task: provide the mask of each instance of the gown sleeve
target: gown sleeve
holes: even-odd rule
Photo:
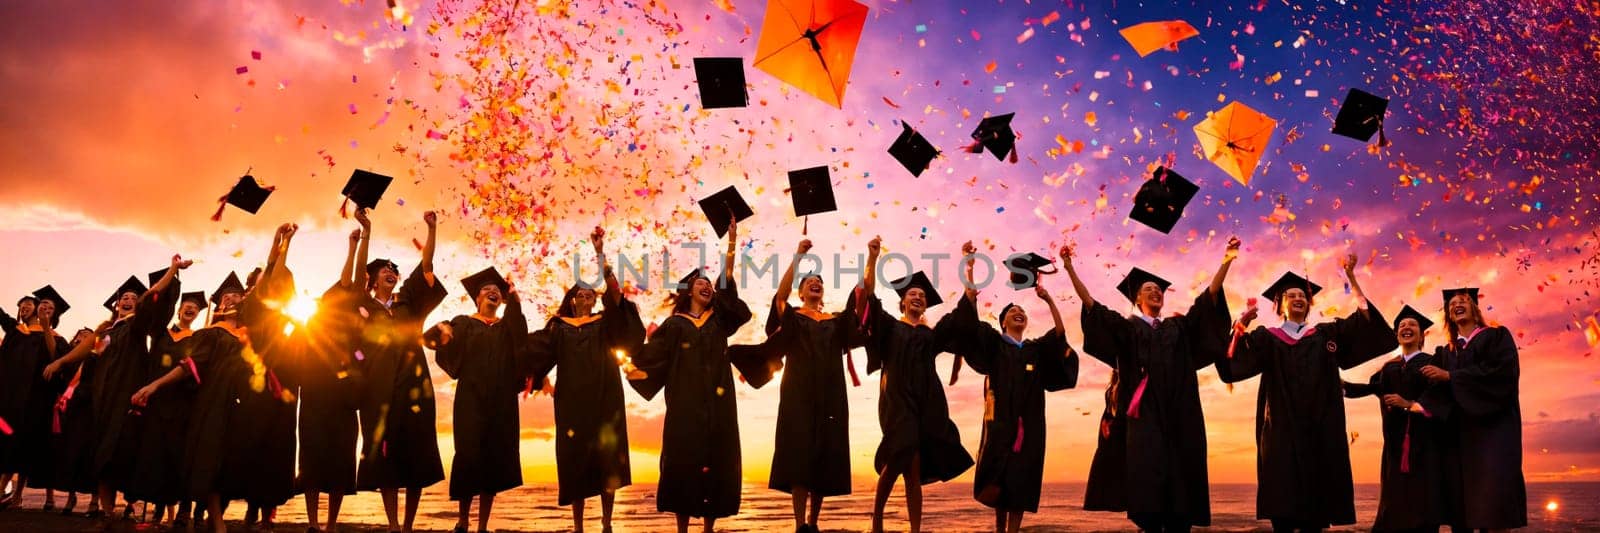
[[[181,282],[175,277],[162,293],[148,291],[140,297],[136,305],[132,324],[134,333],[144,336],[152,336],[163,332],[166,324],[171,322],[175,313],[181,291]]]
[[[1366,313],[1358,309],[1345,318],[1339,318],[1330,323],[1319,324],[1318,329],[1328,328],[1332,330],[1329,336],[1334,342],[1336,349],[1334,355],[1341,369],[1348,370],[1396,349],[1398,345],[1394,331],[1382,314],[1370,301],[1365,301]]]
[[[748,305],[739,298],[737,286],[732,280],[727,280],[726,286],[718,288],[711,302],[714,310],[713,320],[717,322],[724,337],[731,337],[746,323],[752,319],[753,314]]]
[[[414,320],[422,321],[447,297],[448,292],[435,275],[432,279],[417,265],[402,284],[399,291],[399,301],[403,301],[412,311]]]
[[[865,309],[857,309],[857,298],[852,297],[847,304],[846,313],[851,323],[844,329],[851,329],[854,340],[865,347],[867,358],[866,370],[868,375],[881,369],[892,348],[888,327],[892,327],[894,319],[884,311],[880,300],[874,295],[865,295]]]
[[[460,337],[467,328],[466,322],[474,319],[463,315],[452,319],[449,323],[453,333],[450,343],[439,344],[436,340],[432,343],[436,346],[435,359],[436,363],[451,379],[458,379],[462,361],[465,342]],[[440,331],[436,326],[427,333],[437,339]]]
[[[1449,388],[1455,404],[1466,414],[1476,416],[1492,415],[1516,405],[1520,370],[1518,350],[1509,331],[1503,327],[1496,327],[1479,333],[1488,337],[1479,349],[1474,349],[1472,362],[1450,370]]]
[[[951,351],[958,354],[978,373],[988,375],[993,368],[995,354],[999,352],[1000,343],[1006,342],[992,325],[980,320],[977,314],[976,303],[963,295],[952,312],[941,318],[936,328],[944,327],[956,332]]]
[[[1224,293],[1220,290],[1214,293],[1206,289],[1197,296],[1189,311],[1185,316],[1187,337],[1190,343],[1191,369],[1198,371],[1212,364],[1219,358],[1226,358],[1229,344],[1231,340],[1231,318]]]
[[[792,324],[794,310],[785,303],[774,299],[765,328],[768,337],[757,345],[733,345],[728,347],[727,351],[729,359],[746,383],[757,389],[768,383],[783,366],[793,328],[785,329],[783,325]]]
[[[1085,305],[1080,315],[1080,324],[1084,333],[1084,352],[1114,369],[1118,366],[1117,361],[1126,359],[1132,348],[1132,327],[1128,319],[1111,310],[1102,303],[1097,301],[1091,306]]]
[[[560,319],[551,319],[543,329],[529,333],[524,341],[518,348],[520,360],[524,361],[527,367],[526,372],[527,378],[531,379],[533,388],[538,389],[543,387],[550,372],[557,366],[557,356],[554,350],[556,331],[556,322]]]
[[[668,379],[672,361],[676,354],[682,333],[680,329],[684,327],[679,320],[668,318],[650,335],[633,361],[636,368],[646,375],[640,379],[630,379],[629,383],[632,388],[647,400],[653,399],[665,385]]]
[[[1375,396],[1380,397],[1385,393],[1383,375],[1384,372],[1382,368],[1373,373],[1366,384],[1342,381],[1343,393],[1344,397],[1348,399],[1355,399],[1367,396]]]
[[[0,309],[0,333],[5,334],[2,336],[8,336],[13,334],[19,324],[18,320],[2,309]]]
[[[1043,335],[1026,342],[1024,348],[1036,351],[1038,355],[1039,375],[1041,386],[1047,391],[1057,391],[1074,388],[1078,379],[1079,357],[1076,351],[1071,348],[1063,333],[1055,328]]]
[[[1226,383],[1233,383],[1245,380],[1260,374],[1270,366],[1272,351],[1277,343],[1281,342],[1264,327],[1259,326],[1247,333],[1238,335],[1232,341],[1232,348],[1215,360],[1218,375]]]
[[[645,329],[637,305],[625,297],[618,300],[617,305],[603,303],[605,311],[601,321],[602,335],[609,351],[613,353],[618,349],[631,356],[644,343]]]

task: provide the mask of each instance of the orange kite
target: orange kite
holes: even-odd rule
[[[842,100],[855,53],[868,10],[867,6],[852,0],[771,0],[768,4],[753,66],[836,107],[842,107]]]
[[[1190,24],[1181,20],[1145,22],[1118,31],[1134,47],[1142,58],[1162,48],[1176,51],[1176,44],[1180,41],[1200,35],[1198,31]]]
[[[1276,120],[1236,101],[1213,113],[1194,127],[1205,157],[1242,184],[1248,186],[1276,126]]]

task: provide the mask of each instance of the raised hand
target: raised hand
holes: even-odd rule
[[[803,239],[798,243],[796,254],[806,254],[813,246],[813,242],[809,239]]]
[[[363,230],[370,231],[371,223],[368,212],[369,210],[365,208],[361,208],[356,211],[355,218],[361,226]]]
[[[1035,293],[1039,298],[1048,302],[1050,301],[1050,295],[1043,285],[1035,284]]]
[[[453,327],[447,322],[440,322],[436,327],[440,333],[440,339],[439,341],[440,345],[449,344],[453,336]]]
[[[876,255],[881,251],[881,237],[875,236],[867,243],[869,254]]]
[[[604,244],[605,231],[598,225],[593,228],[593,229],[590,235],[590,239],[597,254],[602,252]]]
[[[1061,260],[1065,262],[1070,262],[1070,261],[1074,255],[1073,247],[1069,245],[1063,245],[1059,250],[1058,254]]]
[[[352,246],[356,245],[361,239],[362,233],[360,229],[356,229],[351,232],[349,237],[349,241]]]
[[[1236,236],[1229,238],[1225,254],[1225,260],[1231,261],[1237,257],[1241,247],[1242,243]]]
[[[1354,270],[1358,262],[1356,253],[1350,253],[1341,259],[1340,266],[1347,275],[1353,275]]]
[[[436,229],[438,219],[435,211],[430,210],[423,213],[423,220],[429,229]]]
[[[1257,307],[1251,306],[1240,316],[1239,323],[1247,328],[1257,317],[1260,310]]]

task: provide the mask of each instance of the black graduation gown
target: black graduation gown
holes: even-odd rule
[[[769,483],[769,488],[791,494],[795,487],[803,487],[815,495],[824,497],[850,494],[849,409],[845,386],[844,356],[850,348],[850,324],[838,316],[818,320],[803,314],[785,302],[774,302],[766,326],[767,340],[756,346],[734,346],[729,348],[729,359],[736,362],[745,356],[736,354],[753,349],[766,353],[763,358],[772,362],[769,368],[781,366],[783,371]]]
[[[660,459],[660,479],[656,496],[658,511],[713,518],[735,515],[739,510],[742,475],[736,401],[731,364],[727,354],[727,339],[753,317],[749,307],[738,298],[736,285],[728,281],[714,296],[709,314],[696,320],[679,313],[667,318],[652,334],[634,361],[636,367],[649,375],[643,380],[630,380],[630,385],[648,401],[665,388],[666,408]]]
[[[1348,317],[1309,326],[1297,341],[1278,328],[1259,327],[1235,339],[1232,352],[1216,358],[1217,371],[1224,382],[1233,383],[1260,375],[1256,419],[1258,495],[1257,519],[1282,520],[1311,525],[1342,525],[1355,523],[1354,499],[1340,371],[1351,369],[1397,348],[1394,331],[1378,309],[1369,300],[1366,312],[1356,310]]]
[[[1519,353],[1512,334],[1506,327],[1497,326],[1482,329],[1470,337],[1463,348],[1441,347],[1435,353],[1451,376],[1448,386],[1435,388],[1441,393],[1425,395],[1420,403],[1430,412],[1448,410],[1443,446],[1446,454],[1446,486],[1459,492],[1449,495],[1453,512],[1449,524],[1472,529],[1520,528],[1527,525],[1526,486],[1522,471],[1522,447],[1519,391],[1520,371]]]
[[[355,300],[359,297],[353,290],[336,285],[323,293],[315,320],[304,329],[296,332],[300,355],[295,364],[299,381],[300,414],[299,419],[299,486],[302,491],[346,495],[355,493],[358,425],[357,410],[359,372],[355,367],[356,336],[361,329]]]
[[[552,370],[558,371],[559,383],[554,392],[555,448],[559,486],[558,504],[564,506],[580,500],[631,485],[631,471],[623,387],[615,351],[630,353],[643,342],[644,328],[636,304],[623,298],[617,306],[608,305],[593,321],[568,321],[558,317],[550,319],[544,329],[529,335],[529,340],[524,346],[526,360],[532,365],[531,375],[538,388]]]
[[[362,393],[359,406],[363,444],[357,476],[358,490],[376,490],[384,488],[425,488],[445,479],[437,438],[437,413],[433,380],[422,346],[422,335],[426,318],[448,296],[442,282],[431,280],[417,266],[394,294],[394,302],[387,308],[369,295],[360,298],[360,308],[365,311],[359,344],[362,355]]]
[[[1009,511],[1037,512],[1040,497],[1046,441],[1045,392],[1074,388],[1078,372],[1078,355],[1068,344],[1062,332],[1055,330],[1017,345],[991,325],[980,320],[973,301],[963,296],[951,316],[963,333],[957,345],[958,352],[976,372],[985,375],[985,412],[982,437],[973,487],[974,498],[988,507]]]
[[[1418,353],[1409,360],[1397,357],[1389,361],[1364,384],[1345,384],[1345,397],[1357,398],[1369,395],[1379,399],[1384,439],[1381,467],[1380,499],[1376,519],[1372,527],[1374,531],[1394,531],[1436,527],[1444,523],[1448,512],[1442,476],[1443,465],[1439,447],[1444,412],[1415,413],[1382,405],[1381,398],[1387,394],[1397,394],[1408,400],[1418,401],[1433,384],[1420,372],[1423,366],[1436,364],[1433,354]]]
[[[242,499],[254,506],[273,507],[284,504],[297,493],[295,483],[297,388],[298,376],[292,363],[297,357],[302,337],[283,335],[288,318],[264,305],[264,301],[287,301],[294,288],[289,284],[283,292],[274,294],[271,288],[259,287],[255,290],[262,298],[248,298],[240,307],[240,319],[246,323],[250,341],[243,357],[253,371],[238,392],[238,404],[231,413],[228,450],[224,463],[223,499]]]
[[[914,456],[920,460],[920,482],[925,485],[954,479],[973,466],[973,459],[963,446],[957,425],[951,420],[942,382],[935,368],[936,358],[941,352],[954,352],[956,338],[960,333],[957,322],[947,317],[933,327],[922,324],[914,325],[895,318],[885,311],[880,299],[869,295],[867,309],[856,311],[856,298],[852,298],[839,318],[856,329],[866,350],[868,374],[881,370],[878,412],[881,439],[874,456],[874,471],[882,472],[891,465],[906,469]]]
[[[54,408],[51,434],[49,441],[54,465],[48,489],[91,494],[97,487],[94,463],[98,430],[94,423],[94,392],[91,385],[97,370],[98,357],[91,356],[81,361],[64,367],[58,372],[59,390]],[[60,431],[55,431],[58,420]]]
[[[1202,291],[1186,314],[1164,318],[1155,328],[1138,316],[1122,316],[1098,302],[1082,311],[1081,324],[1085,337],[1083,351],[1112,367],[1117,375],[1116,414],[1124,423],[1121,443],[1103,436],[1089,475],[1086,508],[1092,496],[1122,493],[1126,501],[1102,501],[1106,507],[1121,507],[1129,513],[1175,513],[1194,526],[1210,525],[1205,423],[1198,393],[1197,372],[1225,353],[1230,319],[1224,294]],[[1111,459],[1121,453],[1122,465],[1101,458]],[[1111,453],[1105,447],[1122,448]]]
[[[522,485],[519,440],[519,405],[517,396],[524,388],[528,367],[517,352],[529,333],[519,299],[513,296],[507,300],[503,318],[490,325],[472,316],[464,315],[452,318],[453,340],[437,349],[436,362],[452,378],[458,380],[453,408],[453,433],[455,453],[450,474],[449,493],[451,500],[460,501],[482,494],[500,492]]]
[[[243,356],[247,334],[242,330],[232,331],[219,324],[199,330],[179,345],[187,360],[184,364],[189,370],[183,379],[195,384],[197,388],[185,434],[184,452],[179,472],[186,499],[203,502],[211,494],[221,494],[225,483],[224,460],[240,451],[228,449],[230,434],[235,431],[237,400],[250,385],[254,368]]]
[[[138,461],[133,470],[131,480],[125,490],[130,499],[157,504],[174,504],[185,498],[180,479],[175,473],[181,468],[184,442],[189,416],[193,406],[196,388],[192,379],[186,379],[161,390],[151,396],[140,417],[141,430]],[[155,379],[184,364],[181,345],[193,332],[171,327],[163,334],[155,337],[150,349]]]
[[[42,378],[43,368],[70,351],[69,343],[59,335],[55,336],[55,351],[48,349],[45,332],[18,324],[7,315],[0,315],[0,327],[6,330],[6,338],[0,345],[0,384],[0,415],[11,428],[11,435],[0,434],[0,472],[19,473],[29,478],[31,486],[49,486],[54,472],[51,463],[53,453],[50,440],[55,420],[53,410],[57,396],[70,376],[58,376],[48,381]]]
[[[165,325],[171,321],[181,289],[179,281],[174,278],[163,293],[148,292],[139,298],[132,316],[123,318],[109,331],[110,341],[99,357],[98,368],[91,386],[94,391],[94,422],[99,433],[94,454],[94,470],[99,480],[120,491],[130,488],[133,469],[139,460],[138,454],[141,443],[141,411],[130,404],[135,392],[151,382],[155,365],[150,355],[149,345],[152,339],[165,334]]]
[[[1125,512],[1127,508],[1126,485],[1126,418],[1120,408],[1130,404],[1133,390],[1121,388],[1119,372],[1113,367],[1104,394],[1104,408],[1097,429],[1097,446],[1092,458],[1085,494],[1084,509],[1091,511]]]

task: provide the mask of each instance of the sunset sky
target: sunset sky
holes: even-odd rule
[[[1595,14],[1425,3],[1375,12],[1364,2],[1283,3],[1149,2],[866,2],[870,9],[841,109],[752,67],[766,6],[755,0],[599,2],[400,0],[401,12],[380,1],[5,2],[0,7],[0,292],[5,305],[48,282],[73,302],[63,332],[106,319],[99,305],[125,277],[162,268],[174,252],[196,260],[184,287],[213,289],[230,269],[244,273],[264,260],[274,226],[291,221],[302,227],[288,261],[304,291],[318,294],[335,279],[353,220],[339,218],[340,187],[355,168],[397,177],[376,212],[373,255],[415,266],[424,210],[441,211],[438,269],[452,295],[430,320],[471,312],[458,280],[492,263],[512,275],[538,328],[572,279],[566,257],[578,250],[589,268],[587,230],[602,225],[612,253],[653,256],[652,281],[662,279],[659,251],[697,240],[721,247],[694,201],[735,184],[757,213],[740,227],[742,252],[758,259],[792,252],[802,233],[787,196],[786,170],[829,164],[841,211],[812,217],[817,254],[860,253],[875,234],[888,252],[956,254],[967,239],[995,257],[1077,244],[1080,269],[1095,298],[1129,311],[1114,285],[1134,265],[1172,279],[1168,312],[1182,312],[1215,270],[1229,235],[1246,243],[1225,287],[1235,314],[1287,269],[1326,286],[1314,309],[1320,317],[1343,316],[1355,308],[1336,265],[1344,253],[1359,253],[1361,285],[1387,317],[1412,304],[1442,323],[1440,288],[1481,286],[1487,318],[1513,330],[1521,352],[1525,471],[1531,480],[1600,480],[1600,363],[1596,357],[1597,227],[1596,134]],[[1256,379],[1227,388],[1209,367],[1199,372],[1213,482],[1254,482]],[[1077,389],[1049,394],[1048,481],[1082,481],[1090,462],[1109,369],[1086,357]],[[1192,127],[1235,100],[1280,121],[1252,182],[1244,186],[1204,159]],[[1156,163],[1170,159],[1201,190],[1170,236],[1126,220],[1134,193]],[[739,388],[746,479],[766,481],[779,387]],[[1340,101],[1352,86],[1390,99],[1386,149],[1328,133]],[[692,62],[706,56],[744,58],[750,107],[701,110]],[[856,357],[863,386],[850,389],[852,466],[859,482],[868,480],[877,440],[877,380]],[[550,398],[523,401],[523,466],[531,482],[555,480]],[[1376,482],[1382,441],[1377,400],[1347,401],[1356,482]],[[628,391],[635,480],[654,481],[663,407]],[[1020,159],[1016,164],[961,150],[982,117],[1014,112]],[[1191,22],[1201,35],[1141,59],[1116,30],[1138,23],[1176,19]],[[976,453],[983,409],[981,377],[968,371],[947,393],[965,442]],[[916,179],[884,152],[901,130],[904,119],[945,153]],[[232,208],[212,223],[218,200],[246,170],[277,190],[257,216]],[[1037,336],[1050,321],[1034,294],[995,285],[980,295],[986,319],[1013,300],[1029,309]],[[1061,304],[1072,346],[1081,346],[1080,307],[1064,275],[1043,281]],[[741,290],[758,315],[734,340],[757,343],[776,275]],[[665,319],[664,289],[630,287],[648,322]],[[446,465],[452,383],[435,368]],[[939,269],[940,290],[952,303],[959,287],[952,261]],[[693,253],[674,253],[668,280],[694,268]],[[854,276],[828,288],[827,308],[839,308]],[[1365,382],[1387,356],[1344,374]]]

